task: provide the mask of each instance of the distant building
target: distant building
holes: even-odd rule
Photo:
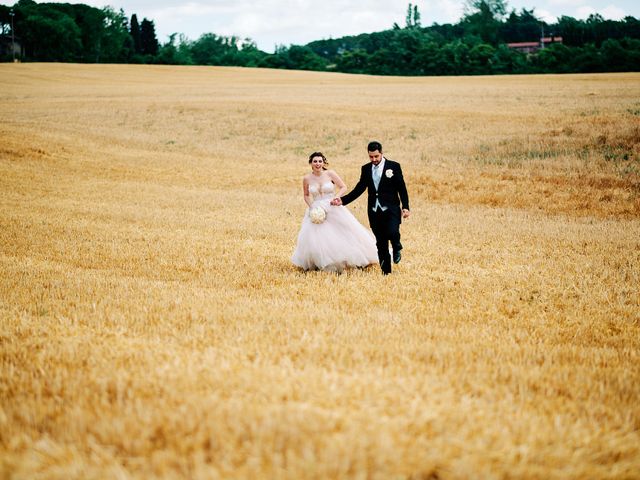
[[[562,37],[558,36],[553,36],[549,37],[545,37],[541,38],[539,42],[524,42],[508,43],[507,46],[512,49],[528,54],[535,53],[539,50],[543,49],[548,46],[554,43],[558,43],[562,44]]]
[[[15,55],[16,60],[21,59],[23,52],[21,42],[18,36],[12,39],[11,35],[2,34],[4,35],[0,35],[0,58],[12,57]]]

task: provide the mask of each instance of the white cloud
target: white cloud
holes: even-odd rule
[[[627,15],[624,10],[616,6],[612,5],[608,5],[600,11],[601,15],[606,19],[617,20],[623,19]]]
[[[422,13],[422,21],[423,25],[430,25],[434,23],[457,23],[463,14],[463,1],[455,0],[428,0],[424,2],[425,6],[425,13]],[[418,9],[422,9],[421,5],[418,4]]]
[[[589,17],[591,15],[597,13],[596,9],[590,6],[586,5],[578,8],[574,11],[576,12],[575,17],[578,19],[585,19]]]
[[[557,20],[557,16],[553,14],[547,10],[543,9],[536,9],[534,12],[537,18],[538,18],[549,24],[555,23]]]
[[[162,42],[169,34],[176,32],[185,33],[190,39],[196,39],[200,34],[209,32],[227,36],[251,37],[262,50],[271,51],[276,44],[305,44],[311,41],[390,29],[394,23],[404,26],[407,4],[396,0],[308,0],[265,0],[258,2],[239,0],[235,2],[217,0],[202,0],[185,3],[173,1],[150,2],[138,0],[130,3],[126,13],[134,13],[155,20],[158,37]],[[420,9],[423,26],[435,23],[456,23],[462,15],[462,0],[423,0],[411,2]]]
[[[249,37],[258,43],[259,48],[269,51],[277,44],[303,44],[323,38],[338,37],[382,30],[390,28],[394,22],[403,23],[405,6],[397,2],[391,2],[383,0],[350,2],[345,0],[332,0],[322,3],[310,0],[267,0],[257,3],[243,1],[190,3],[151,10],[148,14],[155,19],[159,37],[179,30],[194,40],[202,33],[209,32],[227,36]],[[171,32],[164,29],[164,25],[171,25]],[[178,27],[189,27],[186,32]],[[204,18],[210,18],[205,26]]]
[[[555,10],[560,11],[566,10],[565,6],[566,7],[577,7],[583,4],[584,0],[550,0],[546,3],[552,7],[556,7]]]
[[[590,5],[584,5],[575,9],[574,17],[578,19],[587,19],[590,15],[595,14],[600,14],[603,18],[613,20],[619,20],[623,18],[628,15],[623,9],[617,6],[613,5],[608,5],[604,7],[599,8],[595,8]]]

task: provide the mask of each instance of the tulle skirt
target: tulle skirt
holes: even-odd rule
[[[378,263],[376,244],[375,238],[370,230],[364,227],[351,213],[345,206],[331,206],[328,200],[320,200],[313,203],[312,207],[320,205],[327,211],[325,222],[318,224],[313,223],[309,215],[309,208],[305,213],[297,240],[297,244],[291,260],[293,264],[305,270],[320,270],[340,272],[349,267],[362,267]]]

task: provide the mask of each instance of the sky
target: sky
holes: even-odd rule
[[[408,0],[194,0],[185,2],[174,0],[47,0],[58,3],[82,3],[96,7],[110,6],[118,10],[122,8],[128,17],[136,13],[140,22],[144,18],[154,21],[158,40],[163,44],[171,33],[184,34],[188,39],[195,40],[204,33],[251,38],[262,51],[273,52],[276,45],[306,44],[311,41],[379,31],[391,28],[394,23],[404,26]],[[640,0],[507,0],[508,11],[514,8],[519,11],[523,8],[534,9],[536,15],[548,22],[554,22],[558,16],[565,15],[584,20],[592,13],[598,13],[606,19],[619,20],[629,15],[640,19]],[[423,26],[439,23],[457,23],[462,15],[464,0],[414,0],[410,3],[418,6]],[[13,5],[15,1],[0,0],[1,5]]]

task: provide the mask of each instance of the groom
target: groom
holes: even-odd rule
[[[331,205],[347,205],[359,197],[364,191],[368,189],[368,216],[370,225],[376,239],[379,261],[384,276],[391,273],[391,257],[389,253],[389,242],[393,250],[393,262],[397,264],[401,261],[400,225],[402,218],[406,218],[410,215],[408,195],[400,164],[384,157],[382,153],[382,145],[378,142],[374,141],[369,143],[367,147],[370,163],[362,166],[360,179],[352,191],[341,197],[332,200]]]

